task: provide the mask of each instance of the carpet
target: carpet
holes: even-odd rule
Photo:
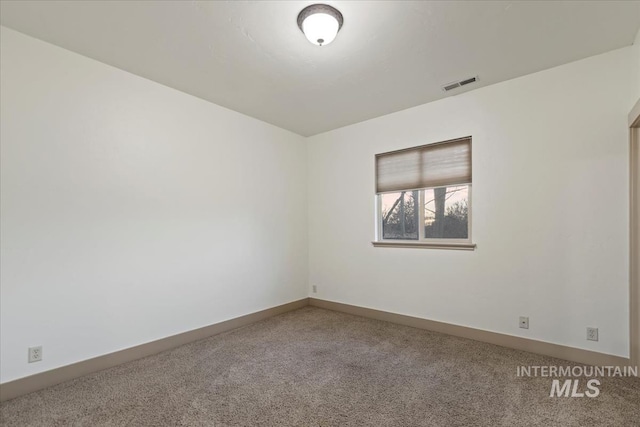
[[[516,377],[517,366],[572,365],[565,361],[470,340],[311,307],[301,309],[149,357],[128,363],[5,402],[0,405],[0,420],[3,426],[445,426],[640,426],[640,378],[601,378],[600,395],[595,398],[550,397],[551,378]]]

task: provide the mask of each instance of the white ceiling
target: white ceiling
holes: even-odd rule
[[[296,18],[299,11],[314,1],[84,1],[4,1],[0,2],[0,20],[3,25],[196,96],[306,136],[333,129],[452,95],[441,91],[442,84],[478,74],[479,82],[453,94],[516,77],[632,44],[640,23],[640,1],[544,2],[540,1],[442,2],[404,1],[325,1],[339,9],[344,16],[344,26],[332,44],[320,48],[310,44],[297,27]]]

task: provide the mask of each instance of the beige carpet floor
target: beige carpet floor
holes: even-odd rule
[[[568,365],[568,362],[473,341],[315,308],[307,307],[236,330],[62,384],[3,403],[0,420],[3,426],[508,426],[640,426],[640,380],[635,378],[602,378],[601,394],[596,398],[549,398],[551,380],[547,378],[517,378],[516,367],[520,365]]]

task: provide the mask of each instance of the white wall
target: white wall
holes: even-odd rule
[[[632,48],[631,46],[633,61],[633,71],[635,78],[632,95],[633,104],[631,106],[632,108],[639,99],[640,101],[640,29],[636,35]]]
[[[306,297],[307,293],[307,251],[306,146],[302,137],[2,27],[1,32],[1,289],[1,381],[4,382]],[[27,364],[27,347],[44,345],[44,362]]]
[[[318,285],[318,297],[624,356],[628,353],[627,247],[628,149],[627,112],[640,95],[640,42],[630,47],[309,138],[308,149],[302,137],[2,27],[0,69],[1,112],[0,381],[4,382],[305,297],[308,285]],[[374,237],[373,154],[466,135],[474,137],[473,239],[478,245],[476,252],[375,248],[369,243]],[[44,345],[44,362],[27,364],[27,346]],[[585,342],[585,326],[600,327],[600,342]],[[531,330],[517,329],[518,315],[531,317]]]
[[[627,116],[633,98],[629,89],[635,78],[630,47],[385,116],[309,138],[309,190],[310,286],[317,285],[320,298],[623,356],[628,356],[628,139]],[[425,249],[374,248],[374,154],[458,137],[473,135],[473,239],[478,246],[475,252]],[[587,342],[586,326],[599,327],[600,342]],[[518,329],[519,315],[530,316],[530,330]]]

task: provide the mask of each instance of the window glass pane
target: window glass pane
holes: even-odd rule
[[[453,238],[464,239],[468,238],[468,199],[469,187],[466,185],[435,188],[425,190],[425,204],[424,208],[425,216],[425,238]]]
[[[418,240],[419,212],[418,208],[419,202],[419,191],[407,191],[404,192],[381,194],[381,214],[383,239]]]

